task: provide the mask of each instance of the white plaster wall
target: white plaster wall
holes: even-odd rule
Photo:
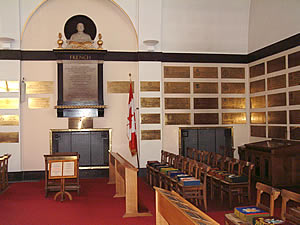
[[[249,25],[249,52],[252,52],[261,48],[279,41],[283,39],[287,38],[300,32],[300,15],[299,11],[300,7],[300,0],[251,0],[250,16]]]
[[[219,53],[248,53],[248,32],[249,14],[250,0],[239,1],[233,0],[228,0],[224,1],[218,0],[164,0],[162,8],[162,35],[163,43],[162,50],[168,52],[196,52]]]

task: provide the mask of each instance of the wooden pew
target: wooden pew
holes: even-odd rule
[[[0,193],[4,191],[8,188],[8,160],[11,156],[11,154],[7,154],[0,156]]]
[[[198,224],[215,225],[220,225],[206,214],[193,205],[183,198],[180,195],[173,191],[172,192],[156,187],[154,187],[156,191],[156,225],[175,225],[179,224],[190,225]]]
[[[116,184],[116,193],[113,198],[122,197],[126,197],[126,211],[123,217],[133,217],[148,216],[152,216],[152,214],[148,212],[139,212],[138,191],[138,177],[137,175],[138,169],[117,153],[113,152],[109,152],[109,184]]]

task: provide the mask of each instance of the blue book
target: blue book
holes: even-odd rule
[[[201,184],[201,181],[193,177],[188,177],[184,178],[181,178],[180,182],[185,186],[197,186]]]

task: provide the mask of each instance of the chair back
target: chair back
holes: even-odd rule
[[[281,189],[282,202],[281,213],[281,217],[282,219],[295,224],[300,224],[300,204],[299,206],[300,200],[300,194],[296,193],[283,189],[282,191]],[[293,208],[289,208],[287,211],[287,202],[290,201],[290,200],[298,203],[298,206]]]
[[[196,150],[194,148],[190,148],[188,147],[187,149],[187,153],[186,157],[191,158],[189,159],[194,159]]]

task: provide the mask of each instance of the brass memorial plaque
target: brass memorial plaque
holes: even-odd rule
[[[193,77],[196,78],[218,78],[218,68],[216,67],[194,67],[193,70]]]
[[[284,56],[268,61],[267,64],[267,73],[270,73],[285,69],[286,67],[285,60],[285,56]]]
[[[266,113],[264,112],[251,112],[251,124],[265,124],[266,122]]]
[[[214,82],[194,82],[193,85],[193,89],[194,93],[216,93],[217,95],[218,91],[218,83]]]
[[[161,140],[161,131],[159,130],[141,130],[141,140]]]
[[[300,91],[291,91],[293,92],[289,92],[289,105],[300,105]]]
[[[292,126],[294,127],[290,127],[290,139],[296,140],[300,140],[300,127],[298,127]]]
[[[19,116],[17,115],[0,115],[0,126],[18,126],[19,124]]]
[[[245,92],[245,84],[243,83],[222,83],[221,85],[221,89],[223,94],[244,94]]]
[[[221,70],[221,78],[227,78],[244,79],[245,77],[245,68],[228,67],[222,67]]]
[[[50,98],[28,98],[28,107],[31,109],[38,109],[49,108],[50,106]]]
[[[160,114],[141,114],[141,124],[160,124]]]
[[[258,64],[250,67],[250,78],[251,78],[263,75],[265,74],[265,63],[260,63],[262,64]]]
[[[0,132],[0,143],[19,143],[19,132]]]
[[[268,114],[268,123],[271,124],[286,124],[287,122],[287,115],[286,111],[269,111]]]
[[[194,98],[194,109],[218,109],[218,98]]]
[[[190,109],[190,98],[165,98],[165,109]]]
[[[26,94],[52,94],[54,90],[54,82],[52,81],[26,81]]]
[[[164,82],[164,93],[174,93],[172,94],[179,93],[190,93],[190,82]]]
[[[142,97],[141,100],[141,107],[144,108],[159,108],[160,106],[160,98],[158,97]]]
[[[300,124],[300,110],[291,110],[289,111],[290,119],[290,124]]]
[[[222,109],[244,109],[246,104],[246,99],[244,98],[222,98]]]
[[[251,136],[258,137],[266,137],[266,127],[264,126],[251,126]]]
[[[289,68],[293,67],[298,66],[300,65],[300,51],[293,53],[288,55],[288,66]]]
[[[269,126],[268,129],[268,138],[277,138],[286,139],[287,137],[287,127],[277,126]]]
[[[0,109],[18,109],[19,107],[19,98],[0,98]]]
[[[93,118],[89,117],[85,117],[79,118],[80,117],[76,118],[68,118],[68,125],[69,129],[86,129],[93,128]]]
[[[107,92],[110,93],[127,93],[127,94],[129,93],[130,85],[130,81],[108,81],[107,84]],[[132,80],[132,87],[134,93],[134,83]]]
[[[252,109],[257,108],[265,108],[266,106],[266,97],[264,96],[259,96],[255,97],[251,97],[250,100],[250,106]]]
[[[246,122],[246,113],[222,113],[222,124],[245,124]]]
[[[286,104],[286,93],[281,93],[277,94],[274,94],[268,95],[268,107],[283,106],[287,105]]]
[[[98,102],[98,64],[94,62],[82,61],[73,61],[69,62],[65,62],[63,66],[63,102],[75,102],[77,101],[82,102]]]
[[[19,92],[19,81],[0,81],[0,92]]]
[[[164,66],[164,78],[190,78],[190,67],[174,66]]]
[[[159,92],[160,90],[160,82],[158,81],[141,81],[140,84],[140,91],[143,92]]]
[[[286,74],[274,77],[268,78],[267,81],[268,90],[272,90],[281,88],[285,88],[286,86],[286,75],[284,75]]]
[[[265,91],[265,79],[260,80],[251,82],[250,83],[250,93],[255,93]]]
[[[296,71],[296,72],[289,73],[289,80],[288,84],[289,82],[289,87],[294,86],[300,85],[300,71]]]
[[[191,123],[190,113],[166,113],[165,116],[165,125],[190,125]]]
[[[194,116],[194,124],[200,125],[201,124],[219,124],[219,118],[218,113],[195,113]]]

